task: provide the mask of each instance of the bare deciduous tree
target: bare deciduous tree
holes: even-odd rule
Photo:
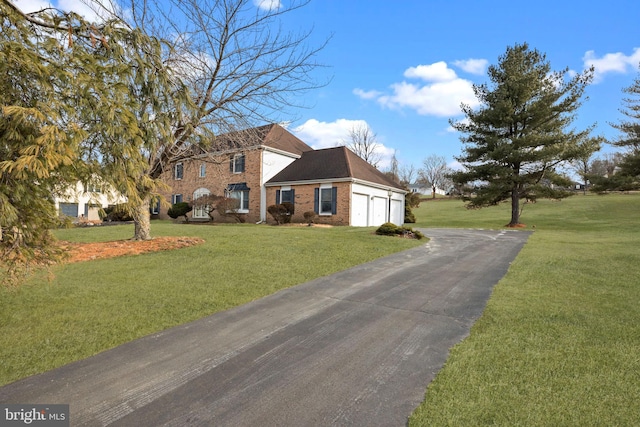
[[[407,164],[409,165],[404,165],[399,168],[399,178],[401,182],[407,185],[414,183],[418,176],[418,171],[413,164]]]
[[[438,189],[443,189],[450,186],[450,180],[447,176],[453,171],[447,166],[445,157],[435,155],[431,155],[423,160],[423,167],[419,169],[418,173],[419,181],[424,185],[429,185],[432,190],[432,198],[435,198],[437,188]]]
[[[342,143],[357,155],[376,168],[382,159],[382,156],[378,149],[380,145],[377,141],[377,135],[370,129],[368,125],[362,123],[353,126],[349,131],[347,140]]]
[[[190,102],[172,108],[182,108],[173,127],[173,134],[167,138],[158,138],[151,134],[146,135],[150,140],[142,151],[146,164],[143,179],[136,180],[141,184],[135,190],[139,203],[132,208],[135,225],[135,239],[144,240],[150,238],[149,201],[157,196],[159,179],[173,162],[188,155],[196,144],[211,149],[231,147],[216,147],[217,135],[267,122],[279,122],[283,117],[290,120],[291,109],[299,106],[300,93],[320,86],[310,74],[319,66],[314,57],[325,46],[309,47],[310,31],[297,34],[283,30],[283,19],[307,5],[307,0],[294,0],[286,6],[269,2],[270,7],[257,6],[250,0],[131,0],[125,7],[127,12],[119,15],[133,26],[165,41],[169,46],[165,52],[164,65],[173,72],[173,77],[189,87]],[[233,148],[241,148],[246,141],[235,141]],[[105,11],[114,9],[110,4],[104,4]]]

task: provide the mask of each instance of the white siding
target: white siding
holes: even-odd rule
[[[266,196],[266,188],[264,184],[289,165],[298,158],[291,155],[287,155],[271,151],[265,149],[262,153],[262,170],[260,195],[261,199],[260,204],[260,217],[262,221],[266,221],[267,212],[266,211],[268,205],[274,202],[267,203]]]
[[[60,204],[64,205],[66,210],[72,204],[77,205],[77,216],[85,215],[85,219],[92,220],[99,220],[98,208],[93,206],[98,205],[103,208],[113,204],[117,204],[126,202],[126,197],[117,194],[115,191],[109,191],[105,193],[86,193],[82,183],[78,182],[75,187],[67,190],[64,195],[56,198],[55,202],[57,211],[61,213]]]
[[[352,188],[351,225],[356,226],[378,226],[386,222],[392,222],[397,225],[402,225],[404,222],[404,193],[393,191],[389,197],[389,190],[368,185],[361,183],[353,183]],[[362,218],[365,203],[366,205],[366,215],[367,219],[366,224]]]
[[[352,226],[369,226],[369,197],[367,194],[353,193],[352,199],[351,214],[351,220],[350,222]]]

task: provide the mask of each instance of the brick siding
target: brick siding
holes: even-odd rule
[[[315,215],[314,222],[320,224],[343,225],[349,225],[351,197],[351,182],[338,182],[331,185],[337,188],[337,197],[336,214],[330,215]],[[305,223],[304,212],[310,211],[314,212],[314,193],[316,188],[320,188],[320,184],[307,184],[303,185],[290,186],[295,192],[294,214],[291,221],[297,223]],[[276,191],[283,187],[277,186],[275,187],[267,187],[266,195],[267,199],[267,206],[275,204],[276,198]],[[275,224],[275,220],[267,213],[267,222],[271,224]]]
[[[240,173],[232,173],[229,167],[231,154],[212,156],[208,158],[188,159],[182,160],[183,166],[183,179],[174,179],[174,165],[162,175],[163,182],[168,185],[169,189],[160,193],[171,203],[173,194],[182,194],[184,202],[192,203],[194,193],[197,189],[205,188],[215,195],[224,196],[226,187],[230,184],[246,183],[249,189],[249,212],[241,215],[247,222],[256,222],[260,220],[260,181],[263,149],[245,150],[245,171]],[[234,217],[225,217],[214,211],[214,222],[235,222]],[[167,207],[161,207],[158,218],[168,219]],[[206,177],[199,177],[201,164],[206,164]],[[191,219],[192,212],[188,215]]]

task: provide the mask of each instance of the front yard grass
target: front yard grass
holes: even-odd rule
[[[133,339],[251,301],[285,288],[399,251],[426,243],[422,241],[376,236],[373,228],[336,227],[332,228],[259,226],[253,225],[185,225],[166,222],[152,222],[153,236],[194,236],[204,238],[206,243],[184,249],[61,265],[54,268],[51,282],[43,272],[17,290],[0,289],[0,385],[84,358]],[[133,225],[56,230],[58,239],[77,242],[107,241],[130,238],[133,234]]]
[[[578,196],[559,202],[544,200],[526,207],[521,221],[537,228],[504,277],[496,287],[482,316],[473,327],[468,338],[453,348],[444,367],[427,389],[424,403],[410,417],[410,426],[464,426],[468,425],[531,426],[637,426],[640,418],[640,278],[640,195],[632,195]],[[421,226],[447,227],[499,228],[509,221],[509,205],[468,212],[459,201],[425,202],[418,210]]]

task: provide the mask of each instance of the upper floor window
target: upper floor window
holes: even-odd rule
[[[206,177],[206,164],[204,163],[200,165],[199,172],[199,177]]]
[[[245,171],[245,155],[243,154],[236,154],[230,157],[230,172],[235,173],[241,173]]]
[[[89,183],[85,185],[85,192],[88,193],[101,193],[101,189],[100,188],[97,184],[93,183]]]
[[[183,163],[176,163],[174,167],[174,179],[179,180],[183,178]]]

